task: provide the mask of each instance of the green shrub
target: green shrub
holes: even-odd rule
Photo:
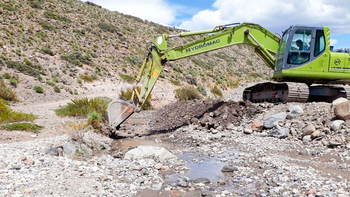
[[[64,106],[56,110],[55,111],[57,115],[62,116],[86,117],[90,114],[94,112],[101,114],[103,118],[107,118],[107,107],[108,105],[111,101],[111,99],[107,97],[95,97],[97,98],[87,99],[89,98],[72,99],[71,102]]]
[[[45,11],[43,15],[44,15],[44,17],[53,19],[61,21],[66,23],[70,23],[72,22],[69,18],[62,16],[60,16],[52,12],[54,11],[50,10],[49,11]]]
[[[207,96],[207,93],[205,89],[202,85],[198,85],[197,88],[197,89],[203,96]]]
[[[117,31],[117,29],[114,25],[106,23],[99,23],[98,26],[101,30],[113,33]]]
[[[56,93],[60,93],[61,92],[59,87],[55,86],[53,88]]]
[[[252,66],[252,62],[249,58],[246,62],[248,65]]]
[[[82,82],[82,79],[77,79],[77,82],[80,84],[82,84],[83,80]]]
[[[228,81],[227,84],[230,88],[237,88],[239,86],[240,82],[240,80],[235,80],[237,81]]]
[[[39,9],[43,9],[43,4],[46,2],[43,0],[27,0],[28,5],[32,7],[33,8]]]
[[[55,86],[56,84],[55,83],[51,81],[47,81],[46,84],[51,86]]]
[[[97,75],[81,75],[80,78],[86,82],[92,82],[99,79]]]
[[[43,79],[39,74],[36,78],[37,78],[37,80],[41,82]]]
[[[48,22],[47,21],[43,21],[39,23],[43,29],[51,31],[55,30],[55,27]]]
[[[12,110],[7,106],[8,102],[2,99],[0,99],[0,124],[7,123],[25,121],[32,121],[36,119],[36,116],[32,114],[27,114],[23,113],[15,112]]]
[[[82,66],[83,64],[92,65],[92,59],[90,55],[83,55],[82,53],[78,52],[73,52],[73,53],[61,56],[61,59],[65,60],[71,63],[72,64],[79,66]]]
[[[18,84],[18,80],[16,78],[13,78],[9,79],[10,84],[14,87],[16,88]]]
[[[44,93],[44,91],[43,87],[39,86],[34,86],[33,89],[37,92],[35,93],[40,93],[40,94]]]
[[[215,96],[222,97],[223,95],[222,91],[216,86],[211,89],[211,94],[212,92]]]
[[[170,79],[170,81],[173,85],[180,86],[181,84],[181,82],[177,80]]]
[[[46,47],[43,48],[39,51],[44,54],[47,54],[51,56],[54,56],[55,54],[50,48]]]
[[[126,100],[130,100],[132,96],[133,89],[130,88],[125,91],[122,90],[119,96],[120,99]],[[142,108],[143,110],[147,110],[152,108],[151,101],[152,96],[151,93],[145,102]],[[136,95],[136,93],[133,100],[134,103],[139,103],[139,101]],[[141,89],[140,85],[139,87],[138,85],[137,90],[140,94]]]
[[[131,83],[135,81],[135,77],[133,77],[133,76],[120,73],[119,72],[119,77],[120,75],[121,79],[129,83]]]
[[[3,99],[9,101],[18,101],[16,94],[9,88],[8,88],[3,80],[0,80],[0,99]]]
[[[25,57],[24,62],[24,63],[14,61],[6,60],[5,61],[6,65],[7,63],[8,68],[13,68],[25,74],[32,76],[37,76],[41,74],[45,74],[45,72],[41,66],[39,65],[35,65],[27,59]]]
[[[186,87],[178,89],[175,90],[176,96],[179,100],[184,100],[182,101],[190,100],[199,99],[201,98],[200,94],[197,89],[196,89],[193,87]]]
[[[12,3],[0,3],[0,7],[4,8],[5,10],[12,11],[17,11],[17,8],[13,7]]]
[[[14,123],[6,125],[3,128],[8,131],[18,130],[19,131],[30,131],[35,133],[39,133],[39,130],[43,129],[43,127],[35,124],[29,123]]]
[[[12,76],[8,73],[4,73],[3,76],[5,79],[10,79],[11,77]]]

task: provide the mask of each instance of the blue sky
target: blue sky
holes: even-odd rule
[[[251,22],[259,24],[273,32],[280,32],[292,25],[321,26],[329,26],[331,29],[331,43],[337,48],[350,47],[350,0],[252,0],[89,0],[110,10],[132,15],[161,24],[166,25],[175,26],[182,29],[193,30],[210,29],[218,25],[226,24],[236,22]]]

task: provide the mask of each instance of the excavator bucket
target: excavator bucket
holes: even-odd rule
[[[111,128],[115,128],[118,129],[120,124],[122,124],[129,116],[133,114],[136,109],[136,106],[133,104],[129,102],[122,100],[114,100],[108,104],[108,113],[109,125]]]

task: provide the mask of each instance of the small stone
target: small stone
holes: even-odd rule
[[[286,119],[287,114],[284,112],[280,112],[282,113],[275,114],[271,116],[270,116],[263,121],[263,127],[269,129],[275,127],[277,125],[278,121],[282,121]]]
[[[336,120],[331,123],[331,128],[333,131],[337,131],[341,129],[342,124],[343,124],[346,122],[342,120]]]
[[[211,132],[213,134],[217,134],[218,132],[218,130],[214,129],[212,129]]]
[[[238,168],[237,167],[225,165],[222,169],[221,171],[224,172],[229,172],[238,171]]]
[[[263,126],[263,122],[261,121],[253,121],[251,126],[251,130],[256,131],[256,130],[260,130]]]
[[[313,194],[312,195],[316,193],[316,189],[312,188],[314,189],[310,189],[307,193],[307,195]]]
[[[320,133],[321,132],[317,130],[315,131],[311,134],[311,138],[314,139],[318,137]]]
[[[275,129],[274,129],[270,132],[268,136],[271,137],[275,137],[281,139],[287,138],[288,137],[290,132],[288,128],[277,128]]]
[[[244,132],[242,133],[247,134],[252,134],[254,132],[250,129],[244,129]]]
[[[235,127],[234,124],[231,123],[229,124],[225,127],[229,130],[235,129],[233,128]]]
[[[211,181],[207,178],[197,178],[191,181],[194,183],[198,183],[209,184],[210,182]]]
[[[26,160],[22,162],[26,165],[33,165],[34,163],[34,161],[30,159],[26,159]]]
[[[31,190],[29,189],[24,189],[24,193],[26,194],[30,194],[31,192]]]
[[[337,137],[333,137],[329,142],[329,146],[333,147],[340,146],[342,143],[342,141],[340,137],[336,136]]]
[[[316,129],[314,125],[312,124],[307,125],[304,129],[303,127],[303,136],[310,135],[316,131]]]
[[[224,180],[220,179],[217,181],[218,185],[225,185],[226,183]]]
[[[169,166],[167,166],[163,165],[161,168],[162,171],[166,171],[169,170]]]
[[[160,170],[162,168],[163,164],[159,163],[155,164],[154,167],[155,169]]]
[[[27,159],[27,157],[23,156],[19,159],[22,161],[28,160]]]
[[[307,135],[303,137],[302,140],[304,144],[309,144],[307,143],[311,142],[311,140],[312,140],[310,135]]]
[[[298,116],[303,114],[304,112],[301,106],[299,105],[293,105],[289,106],[289,113],[288,113],[286,118],[288,119],[292,119]]]
[[[82,165],[82,162],[78,161],[77,162],[76,160],[75,165],[79,167],[80,166]]]
[[[63,156],[63,149],[61,148],[57,148],[58,156]]]
[[[75,154],[78,149],[78,148],[75,144],[71,143],[64,143],[63,146],[63,150],[65,154],[70,155]]]
[[[51,147],[46,150],[46,154],[48,154],[54,156],[59,156],[59,154],[56,148],[55,147]]]

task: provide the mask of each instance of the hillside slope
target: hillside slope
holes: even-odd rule
[[[17,79],[19,83],[15,89],[21,101],[32,101],[65,98],[71,94],[79,94],[94,91],[95,86],[87,83],[93,81],[108,82],[108,88],[114,83],[132,83],[132,78],[137,74],[139,66],[147,52],[146,45],[157,35],[164,33],[172,34],[180,32],[180,30],[160,25],[120,13],[106,10],[95,4],[73,0],[0,0],[0,59],[0,74],[9,73]],[[223,90],[230,90],[245,82],[256,81],[268,78],[270,70],[255,54],[252,48],[245,46],[235,46],[227,48],[170,63],[161,76],[165,84],[170,84],[171,87],[191,84],[195,86],[202,86],[206,89],[216,86]],[[183,39],[178,38],[171,41],[171,46],[177,46],[194,38]],[[32,86],[42,86],[45,90],[44,94],[36,94]],[[9,80],[5,79],[6,84],[10,84]]]

